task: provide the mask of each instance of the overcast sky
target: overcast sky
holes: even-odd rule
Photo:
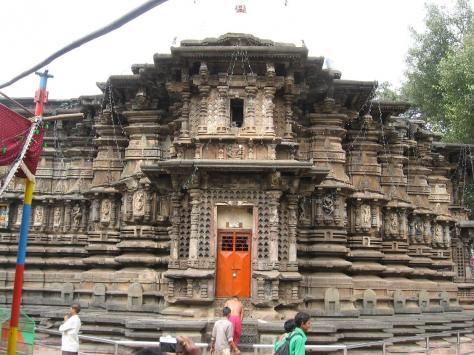
[[[176,37],[178,44],[181,39],[201,39],[205,37],[216,37],[227,32],[241,32],[281,42],[292,42],[300,47],[303,39],[311,56],[323,56],[330,59],[331,67],[342,71],[344,79],[389,81],[397,85],[403,78],[406,53],[411,41],[409,25],[422,30],[425,11],[425,0],[285,0],[269,0],[170,0],[114,32],[88,43],[58,59],[47,67],[55,77],[47,83],[51,98],[70,98],[85,94],[100,94],[95,82],[106,81],[109,75],[130,73],[130,66],[135,63],[152,63],[154,53],[168,53]],[[108,23],[144,2],[143,0],[38,0],[2,0],[0,4],[0,42],[2,46],[0,60],[0,82],[4,82],[20,72],[25,70],[68,43]],[[33,95],[38,83],[37,78],[32,75],[2,90],[11,96],[22,97]],[[244,4],[247,10],[246,14],[235,13],[235,6],[239,4]],[[438,4],[449,6],[454,5],[454,0],[434,0]]]

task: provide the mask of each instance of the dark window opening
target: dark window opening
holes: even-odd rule
[[[189,75],[191,76],[199,74],[200,64],[200,62],[194,62],[189,70]]]
[[[286,76],[286,68],[284,63],[277,63],[275,67],[276,76]]]
[[[181,82],[181,70],[177,69],[179,70],[175,70],[174,77],[174,81],[179,82]]]
[[[242,127],[244,118],[244,100],[242,99],[231,99],[230,101],[231,121],[232,127]]]
[[[303,77],[301,73],[299,72],[295,72],[294,75],[295,84],[302,84],[303,80]]]

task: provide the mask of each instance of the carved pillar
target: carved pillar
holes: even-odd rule
[[[191,204],[191,219],[190,234],[189,255],[189,259],[196,260],[198,256],[198,251],[199,229],[199,219],[201,199],[201,191],[196,189],[192,189],[194,190],[190,190]]]
[[[219,73],[219,86],[217,87],[219,95],[219,109],[217,127],[216,126],[217,133],[227,133],[229,126],[229,121],[227,113],[227,99],[229,86],[228,88],[227,83],[227,73]]]
[[[180,138],[184,139],[189,138],[189,111],[190,111],[189,107],[190,95],[189,91],[184,91],[181,93],[182,103],[181,114],[182,122],[180,134]]]
[[[291,94],[286,94],[284,95],[285,103],[285,125],[284,138],[287,140],[292,140],[293,138],[292,128],[293,114],[292,106],[293,100],[293,95]]]
[[[265,87],[264,90],[264,103],[263,107],[264,109],[263,111],[265,119],[265,134],[268,135],[273,135],[275,134],[274,127],[274,119],[273,115],[274,107],[273,99],[276,91],[275,87]]]
[[[298,196],[293,194],[288,196],[288,202],[289,216],[288,220],[289,240],[289,250],[288,263],[296,263],[297,259],[297,248],[296,244],[297,236],[297,229],[296,231],[297,223],[297,210]]]
[[[133,191],[129,190],[127,190],[126,193],[125,204],[126,202],[126,216],[125,216],[127,221],[131,221],[133,216]]]
[[[110,222],[109,226],[113,229],[116,225],[118,220],[118,208],[117,208],[119,204],[115,196],[111,196],[110,201]]]
[[[179,253],[179,229],[180,217],[181,197],[180,193],[175,192],[171,194],[171,204],[172,212],[171,210],[170,220],[171,224],[170,229],[170,256],[172,260],[177,260]]]
[[[82,216],[80,225],[81,231],[85,231],[85,230],[87,226],[87,205],[86,201],[81,201],[81,204]]]
[[[270,237],[269,260],[273,263],[277,263],[278,259],[278,230],[279,222],[278,209],[280,204],[279,202],[282,192],[276,190],[272,190],[266,192],[270,209],[270,217],[269,221]]]
[[[245,124],[244,128],[246,133],[256,133],[255,112],[255,100],[257,92],[257,88],[255,85],[256,80],[256,76],[249,75],[248,78],[249,82],[249,86],[246,86],[245,88],[247,99],[246,107]]]
[[[199,86],[200,98],[200,110],[198,132],[200,134],[207,134],[207,124],[208,104],[208,100],[210,91],[210,87],[207,83],[208,79],[208,74],[209,76],[207,65],[202,61],[200,68],[200,74],[201,82]]]
[[[64,222],[63,226],[63,230],[66,232],[70,230],[71,224],[71,201],[69,200],[68,199],[65,203]]]
[[[152,207],[154,196],[154,194],[150,187],[151,186],[146,186],[145,189],[145,204],[144,219],[147,223],[151,220],[152,216]]]

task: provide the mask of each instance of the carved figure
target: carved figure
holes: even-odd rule
[[[35,209],[34,221],[34,225],[37,226],[42,225],[43,221],[44,214],[42,206],[37,206]]]
[[[434,241],[437,243],[443,243],[443,229],[441,225],[440,224],[436,224],[435,228],[434,237]]]
[[[101,222],[108,222],[110,221],[110,217],[111,203],[109,199],[105,199],[102,201],[101,208]]]
[[[224,158],[224,148],[221,146],[219,146],[218,153],[218,158],[219,160],[223,160]]]
[[[134,210],[134,214],[138,215],[142,215],[144,213],[145,201],[145,196],[143,191],[137,191],[134,196],[134,205],[133,203]]]
[[[72,224],[75,228],[79,227],[81,221],[82,215],[81,209],[80,205],[77,204],[73,206],[72,213],[72,218],[73,222]]]
[[[23,211],[23,205],[19,205],[17,211],[16,225],[17,224],[21,224],[22,217]]]
[[[322,206],[323,212],[327,215],[332,215],[332,214],[334,211],[334,201],[332,196],[328,194],[322,198]]]
[[[362,223],[362,227],[369,228],[370,228],[371,224],[371,215],[370,206],[368,205],[362,205],[361,207]]]
[[[391,234],[397,234],[399,231],[398,226],[399,228],[398,216],[396,212],[392,212],[390,215],[389,230]]]
[[[56,207],[54,211],[53,220],[53,224],[55,227],[60,226],[61,222],[61,211],[60,207]]]

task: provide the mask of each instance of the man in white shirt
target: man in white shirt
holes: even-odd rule
[[[59,330],[62,334],[62,344],[61,348],[62,352],[62,355],[77,355],[79,350],[79,338],[78,336],[81,325],[81,322],[78,314],[80,311],[80,304],[75,303],[70,306],[70,312],[64,316],[64,322],[59,328]]]

